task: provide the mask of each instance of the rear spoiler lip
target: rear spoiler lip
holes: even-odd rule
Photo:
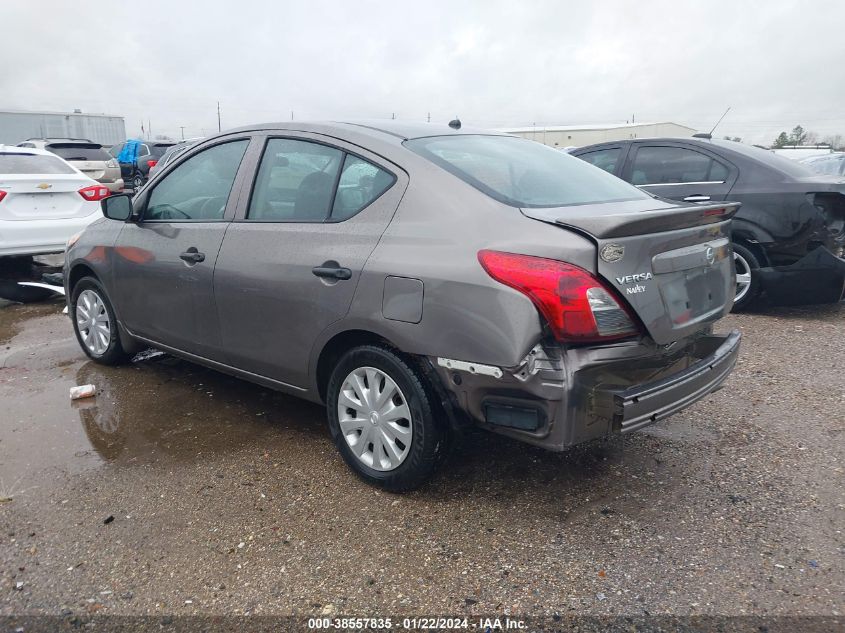
[[[530,208],[522,211],[530,217],[572,229],[578,232],[585,232],[597,239],[604,239],[625,237],[651,233],[657,233],[725,222],[733,218],[742,204],[735,202],[699,204],[625,213],[596,215],[587,213],[579,214],[579,209],[575,207],[570,208],[566,216],[554,219],[550,216],[544,217],[532,213]],[[724,209],[724,213],[709,215],[705,213]]]

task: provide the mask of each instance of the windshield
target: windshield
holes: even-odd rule
[[[12,153],[0,153],[0,175],[7,174],[75,174],[75,170],[68,164],[56,156],[34,154]]]
[[[45,146],[45,149],[68,161],[109,161],[112,157],[100,145],[95,144],[54,143]]]
[[[528,208],[565,206],[650,198],[647,194],[597,167],[563,152],[530,140],[506,136],[457,135],[414,139],[405,142],[406,147],[428,159],[489,196],[511,206]]]

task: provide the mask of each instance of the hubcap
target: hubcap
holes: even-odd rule
[[[398,467],[406,458],[410,449],[413,433],[411,415],[404,395],[395,382],[383,371],[370,367],[362,367],[354,370],[346,377],[341,387],[337,405],[340,428],[345,440],[355,456],[363,463],[374,470],[389,471]]]
[[[747,261],[740,255],[734,252],[734,258],[736,273],[736,289],[735,302],[738,302],[744,298],[750,290],[751,284],[751,269]]]
[[[78,297],[76,307],[76,319],[78,330],[86,348],[95,355],[102,355],[108,348],[111,337],[109,317],[104,303],[98,294],[92,290],[84,290]]]

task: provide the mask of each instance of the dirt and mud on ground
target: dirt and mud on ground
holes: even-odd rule
[[[724,389],[682,413],[643,432],[556,455],[482,433],[471,435],[431,485],[410,495],[394,496],[364,485],[349,472],[331,444],[322,408],[156,353],[117,369],[89,363],[78,347],[60,302],[0,307],[0,614],[456,614],[842,614],[845,582],[843,555],[845,412],[845,305],[768,311],[725,318],[719,328],[740,328],[745,336],[740,363]],[[68,388],[89,383],[97,385],[97,397],[71,403]]]

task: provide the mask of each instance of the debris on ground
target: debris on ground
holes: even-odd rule
[[[96,386],[92,384],[88,384],[70,388],[70,399],[74,400],[91,397],[96,394]]]

